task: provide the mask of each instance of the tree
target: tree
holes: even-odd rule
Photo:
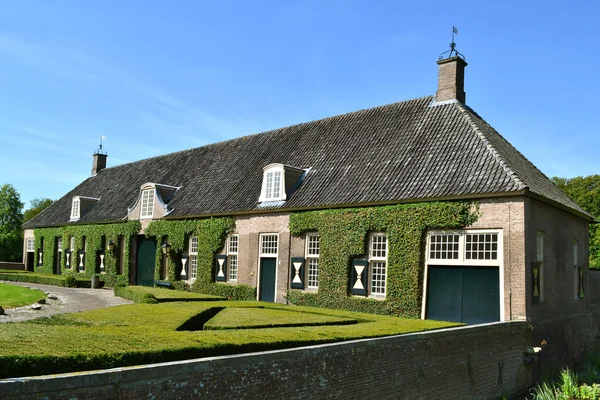
[[[597,224],[600,223],[600,175],[597,174],[584,177],[577,177],[569,179],[556,177],[552,178],[552,181],[567,194],[570,198],[597,219],[590,226],[589,244],[590,258],[590,267],[600,268],[600,226]]]
[[[22,245],[23,241],[21,224],[23,223],[23,213],[22,215],[23,204],[20,199],[20,195],[11,184],[4,184],[0,189],[0,261],[21,261],[22,257]]]
[[[23,222],[27,222],[36,216],[41,212],[52,204],[53,200],[46,198],[36,198],[30,201],[31,207],[24,212],[23,218]]]

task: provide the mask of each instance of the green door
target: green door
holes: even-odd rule
[[[137,285],[152,286],[154,285],[154,278],[155,260],[157,245],[155,238],[147,238],[144,236],[138,236],[137,247],[137,278],[136,283]]]
[[[260,269],[260,287],[259,300],[269,302],[275,302],[275,279],[276,263],[276,259],[272,258],[261,258]]]
[[[429,266],[426,317],[430,319],[460,322],[471,324],[491,322],[500,320],[499,268],[495,267],[465,267]]]

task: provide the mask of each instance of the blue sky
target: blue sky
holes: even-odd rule
[[[437,57],[449,47],[452,25],[458,26],[457,47],[469,62],[466,72],[467,103],[547,175],[569,177],[600,173],[598,157],[600,146],[596,99],[600,95],[599,1],[439,1],[424,2],[331,0],[309,1],[277,0],[195,1],[52,1],[4,2],[0,14],[0,184],[13,183],[26,203],[36,197],[59,198],[91,174],[92,155],[102,134],[110,166],[319,118],[433,94],[437,87]]]

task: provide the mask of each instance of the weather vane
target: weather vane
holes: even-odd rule
[[[103,149],[103,143],[102,141],[107,138],[106,137],[105,135],[101,135],[100,139],[100,143],[99,148],[93,153],[96,154],[101,154],[106,155],[106,153]]]
[[[457,56],[464,60],[465,60],[465,57],[461,53],[456,50],[456,44],[454,40],[455,33],[457,36],[458,34],[458,30],[454,25],[452,28],[452,41],[450,44],[450,50],[446,51],[439,56],[440,61],[441,60],[445,58],[447,53],[447,58],[454,57],[452,56]]]

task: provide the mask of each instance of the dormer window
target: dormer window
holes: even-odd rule
[[[73,197],[72,205],[71,216],[71,220],[78,220],[80,217],[80,201],[78,197],[74,198]]]
[[[281,173],[280,169],[275,171],[270,171],[266,173],[265,194],[265,201],[272,201],[281,200]]]
[[[154,189],[146,189],[142,191],[142,195],[141,208],[140,218],[153,218],[154,200]]]
[[[179,188],[178,187],[150,182],[147,182],[140,187],[138,197],[135,203],[130,207],[128,207],[128,220],[149,219],[159,219],[172,212],[172,208],[167,205]]]
[[[75,196],[72,200],[72,206],[70,218],[70,221],[73,222],[77,221],[88,212],[93,205],[100,199],[96,198],[82,196]]]
[[[301,169],[281,164],[270,164],[263,168],[264,173],[261,194],[259,198],[259,203],[264,203],[281,202],[287,200],[298,187],[309,170]]]

